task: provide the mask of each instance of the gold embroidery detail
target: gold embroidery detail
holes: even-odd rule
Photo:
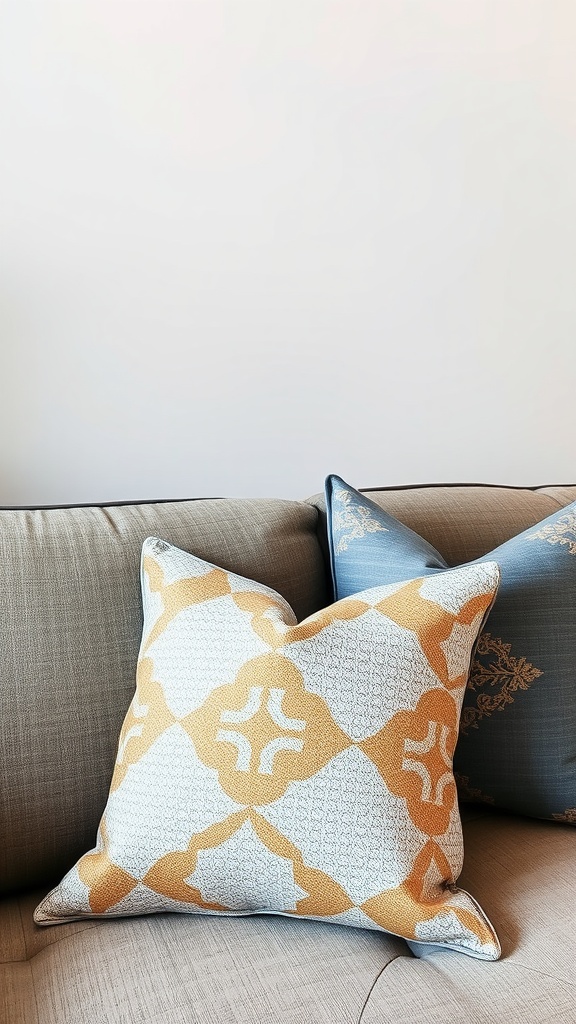
[[[105,819],[103,818],[100,825],[96,847],[94,851],[83,856],[77,864],[77,869],[79,877],[89,890],[89,901],[91,909],[94,914],[103,914],[127,896],[139,884],[137,879],[112,862],[108,849],[109,845]]]
[[[287,625],[282,616],[282,611],[275,600],[269,596],[252,592],[237,592],[232,595],[235,604],[242,610],[251,615],[251,625],[255,633],[274,650],[287,646],[293,642],[311,639],[336,620],[351,620],[358,617],[368,610],[369,605],[352,597],[343,599],[330,607],[312,615],[302,622],[293,626]]]
[[[558,814],[552,814],[552,820],[564,822],[571,824],[576,825],[576,807],[572,807],[566,809],[564,813]]]
[[[195,872],[199,853],[219,846],[236,833],[246,821],[250,822],[254,831],[264,846],[272,853],[283,859],[292,861],[294,883],[306,892],[296,903],[296,910],[286,910],[285,913],[317,917],[338,915],[352,908],[354,904],[345,891],[331,876],[318,869],[307,866],[299,849],[278,830],[252,809],[245,809],[210,827],[203,832],[193,835],[186,850],[169,853],[156,862],[143,879],[145,885],[154,891],[172,899],[219,911],[229,910],[226,906],[205,901],[200,891],[185,880]]]
[[[306,690],[301,673],[290,660],[276,653],[268,653],[249,660],[242,666],[232,683],[214,688],[200,708],[180,721],[194,743],[197,755],[207,766],[217,771],[221,787],[236,802],[251,805],[266,804],[282,796],[293,781],[311,778],[336,755],[351,746],[351,740],[334,722],[326,704],[321,697]]]
[[[517,658],[511,654],[511,644],[504,643],[502,639],[485,632],[479,638],[476,654],[480,656],[494,655],[494,659],[487,665],[483,665],[475,657],[466,689],[475,691],[485,686],[501,686],[496,694],[480,693],[476,700],[476,706],[463,708],[460,730],[466,736],[468,728],[478,728],[478,723],[482,718],[490,716],[494,711],[501,711],[506,705],[514,702],[513,694],[520,690],[527,690],[533,681],[544,673],[522,657]]]
[[[219,568],[210,569],[205,575],[189,578],[180,578],[169,584],[165,581],[163,569],[151,555],[146,555],[143,560],[143,569],[148,578],[148,585],[151,592],[160,592],[164,607],[162,612],[143,644],[144,654],[165,630],[168,625],[184,608],[210,600],[230,593],[230,585],[227,573]]]
[[[451,910],[462,926],[475,934],[481,943],[494,946],[495,937],[490,927],[481,916],[451,901],[451,897],[458,897],[461,891],[454,886],[453,874],[445,854],[433,840],[429,840],[422,848],[416,858],[411,873],[401,885],[369,899],[360,906],[363,911],[384,929],[398,933],[400,923],[403,936],[417,938],[417,924],[431,920],[437,915]]]
[[[421,593],[423,579],[419,578],[405,584],[402,588],[384,599],[373,607],[405,629],[415,633],[423,651],[432,669],[438,678],[447,689],[458,689],[466,684],[466,673],[451,677],[443,644],[450,640],[456,625],[470,626],[479,615],[482,620],[492,601],[492,594],[486,593],[480,594],[466,602],[457,614],[451,613],[435,602],[423,597]]]
[[[528,539],[541,539],[546,541],[551,544],[560,544],[568,547],[568,554],[576,556],[576,512],[572,511],[559,517],[555,523],[543,525],[539,531],[529,535]]]
[[[153,661],[147,657],[141,657],[137,667],[137,685],[136,692],[126,715],[120,735],[117,756],[111,786],[111,792],[115,791],[121,784],[129,770],[151,747],[158,738],[177,720],[167,705],[161,684],[153,678]]]
[[[403,883],[362,903],[361,910],[379,926],[415,938],[418,926],[446,910],[452,912],[466,929],[498,953],[497,941],[479,913],[458,905],[449,861],[432,837],[446,833],[457,794],[451,767],[458,729],[458,708],[450,690],[464,685],[465,677],[452,678],[444,646],[458,628],[472,625],[491,603],[492,593],[482,593],[465,602],[457,615],[421,595],[422,579],[410,582],[372,607],[357,598],[348,598],[296,625],[283,620],[283,611],[269,595],[233,590],[230,579],[223,570],[211,569],[202,576],[168,581],[160,563],[146,555],[143,569],[151,591],[159,595],[162,610],[148,637],[139,661],[136,693],[122,731],[112,789],[118,788],[131,768],[176,721],[193,741],[197,758],[218,774],[221,789],[244,807],[191,836],[185,849],[171,850],[151,865],[142,878],[115,864],[116,850],[102,821],[96,849],[79,862],[78,873],[87,888],[92,913],[103,914],[113,911],[140,883],[161,896],[209,911],[227,912],[230,908],[193,883],[199,856],[221,847],[248,822],[259,841],[276,857],[292,863],[292,880],[301,893],[282,913],[335,918],[356,906],[351,897],[331,875],[306,864],[300,849],[253,808],[279,799],[294,783],[309,780],[342,751],[355,747],[371,759],[390,792],[404,799],[411,819],[422,834],[423,848],[411,851],[412,864]],[[325,629],[357,618],[368,612],[384,615],[417,640],[440,685],[424,692],[412,710],[397,710],[378,733],[356,743],[338,726],[326,701],[306,688],[306,678],[290,657],[290,645],[311,639]],[[184,607],[224,597],[230,610],[249,617],[254,632],[270,649],[242,663],[234,678],[213,687],[199,708],[181,717],[172,712],[155,669],[152,646]]]
[[[344,530],[336,545],[336,554],[340,554],[347,550],[350,542],[361,538],[368,533],[381,532],[390,532],[374,518],[369,507],[364,505],[358,505],[351,507],[353,497],[349,490],[340,490],[337,494],[337,499],[343,508],[334,512],[333,519],[334,529],[339,532]]]
[[[454,775],[460,795],[471,802],[481,802],[494,805],[495,801],[493,797],[483,793],[479,788],[471,787],[469,777],[460,773],[455,772]]]
[[[412,821],[421,831],[430,836],[443,834],[447,830],[456,796],[456,789],[452,772],[452,760],[457,739],[457,709],[452,695],[438,688],[426,692],[419,700],[415,709],[397,712],[381,730],[360,743],[359,747],[376,765],[390,792],[405,799],[408,812]]]

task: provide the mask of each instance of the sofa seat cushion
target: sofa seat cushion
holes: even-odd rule
[[[427,1024],[551,1024],[576,1022],[576,982],[573,971],[576,960],[576,907],[573,881],[576,864],[576,835],[570,826],[512,817],[469,807],[464,827],[466,863],[458,884],[471,887],[497,927],[502,947],[502,959],[496,963],[473,962],[438,950],[427,952],[419,959],[400,958],[389,964],[374,986],[362,1018],[362,1024],[412,1024],[425,1020]]]
[[[465,864],[460,883],[474,891],[499,930],[504,958],[497,963],[472,960],[452,952],[430,952],[420,960],[412,957],[404,941],[381,933],[273,917],[229,918],[170,914],[129,919],[73,922],[53,929],[34,927],[31,914],[42,893],[38,891],[0,903],[0,1020],[1,1024],[142,1024],[253,1024],[280,1019],[284,1024],[358,1023],[363,1007],[362,1024],[502,1024],[543,1024],[576,1021],[576,987],[572,976],[576,956],[576,914],[573,891],[576,837],[571,827],[513,817],[471,807],[464,810]]]
[[[441,956],[422,959],[397,958],[379,977],[370,996],[362,1018],[362,1024],[573,1024],[576,1020],[576,990],[574,985],[517,964],[513,961],[504,962],[494,978],[481,970],[468,970],[452,958],[448,961]],[[478,961],[472,966],[482,968],[485,964]]]
[[[0,966],[0,1024],[143,1024],[254,1024],[278,1020],[285,1024],[356,1024],[369,991],[383,968],[397,956],[412,957],[404,941],[380,932],[265,916],[231,918],[163,913],[136,918],[77,922],[43,930],[31,924],[35,901],[39,892],[1,903],[0,933],[4,933],[4,957],[12,961]]]

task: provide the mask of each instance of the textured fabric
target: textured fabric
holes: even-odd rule
[[[502,972],[489,971],[490,964],[475,964],[469,970],[459,962],[453,968],[453,961],[440,955],[420,960],[411,961],[399,957],[380,975],[369,997],[362,1018],[362,1024],[414,1024],[419,1021],[429,1024],[538,1024],[576,1024],[576,992],[573,982],[555,980],[536,969],[532,972],[507,961],[502,961]]]
[[[196,915],[162,914],[124,920],[79,922],[54,929],[38,929],[31,925],[34,893],[17,901],[21,918],[26,924],[27,960],[0,965],[0,1024],[224,1024],[262,1024],[276,1021],[289,1024],[357,1024],[369,991],[381,970],[398,955],[411,956],[404,941],[384,933],[267,916],[226,918]],[[0,902],[0,930],[4,927],[3,906]]]
[[[373,502],[406,525],[440,552],[448,566],[455,566],[478,558],[576,499],[576,486],[540,488],[534,489],[469,484],[471,485],[434,485],[361,491]],[[319,540],[329,561],[326,531],[326,504],[324,493],[311,496],[308,500],[319,511]]]
[[[576,522],[576,501],[483,556],[500,564],[502,579],[498,597],[479,641],[466,692],[455,759],[456,776],[462,796],[473,801],[487,802],[513,811],[556,820],[576,822]],[[336,597],[343,598],[369,586],[403,580],[419,574],[435,578],[448,568],[443,556],[425,540],[337,477],[329,477],[326,486],[329,544]]]
[[[420,960],[396,959],[379,977],[371,993],[362,1018],[362,1024],[411,1024],[420,1020],[432,1024],[509,1024],[576,1024],[576,987],[573,968],[576,961],[576,903],[574,899],[575,835],[567,825],[561,826],[488,812],[477,809],[477,818],[464,824],[465,862],[461,882],[474,890],[489,913],[498,921],[503,957],[497,964],[485,964],[451,956],[440,951],[430,951]]]
[[[285,1024],[357,1024],[365,1002],[362,1024],[463,1024],[557,1024],[576,1024],[576,993],[572,974],[576,956],[576,905],[574,899],[575,837],[571,828],[494,812],[476,805],[463,806],[465,861],[460,883],[475,894],[498,926],[504,958],[493,964],[438,951],[413,960],[405,943],[384,933],[273,917],[224,918],[195,915],[157,915],[127,920],[82,920],[47,929],[34,926],[31,914],[42,893],[34,892],[0,902],[0,1024],[142,1024],[256,1024],[277,1020]]]
[[[142,622],[138,575],[141,546],[145,537],[155,532],[233,571],[250,576],[281,592],[301,618],[327,603],[324,561],[315,532],[317,512],[307,504],[289,501],[227,499],[31,511],[0,510],[0,608],[2,627],[0,652],[0,892],[57,879],[92,842],[109,788],[119,729],[132,696]]]
[[[92,914],[126,915],[173,910],[231,914],[266,912],[320,918],[342,924],[384,929],[405,938],[442,944],[489,960],[499,956],[494,930],[468,895],[454,886],[462,860],[461,828],[451,767],[459,714],[473,646],[498,584],[498,567],[488,563],[397,586],[374,588],[297,623],[292,610],[276,592],[150,537],[142,547],[144,625],[136,692],[121,733],[114,775],[95,850],[84,856],[37,909],[34,920],[43,925]]]

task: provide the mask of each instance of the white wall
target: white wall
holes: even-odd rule
[[[70,0],[0,0],[0,319],[2,358],[0,389],[0,502],[27,503],[227,494],[302,496],[320,489],[325,473],[336,471],[358,486],[434,480],[478,480],[519,483],[576,481],[574,412],[576,308],[576,5],[570,0]]]

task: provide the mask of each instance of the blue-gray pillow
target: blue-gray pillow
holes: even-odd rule
[[[480,637],[466,690],[454,766],[461,797],[537,817],[576,823],[576,501],[475,561],[497,561],[502,572],[499,594]],[[444,559],[429,543],[334,474],[326,479],[327,522],[335,600],[343,598],[369,587],[401,581],[449,569]]]

